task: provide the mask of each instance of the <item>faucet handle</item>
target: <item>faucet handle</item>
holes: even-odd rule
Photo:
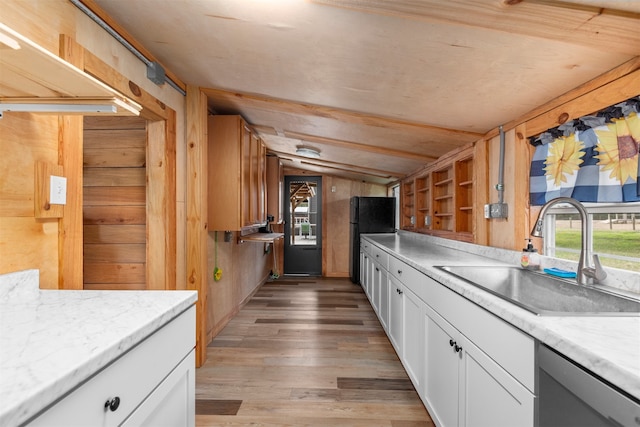
[[[607,273],[602,266],[602,265],[597,254],[593,255],[594,268],[589,268],[585,269],[584,273],[585,275],[594,279],[598,282],[602,281],[607,277]]]

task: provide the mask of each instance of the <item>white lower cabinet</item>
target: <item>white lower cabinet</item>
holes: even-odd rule
[[[390,296],[389,287],[388,273],[386,269],[381,269],[380,282],[380,304],[378,312],[378,316],[384,330],[388,333],[389,327],[390,310],[389,305],[389,298]]]
[[[531,337],[397,258],[390,252],[388,256],[388,269],[380,268],[372,274],[379,274],[372,302],[380,320],[407,373],[438,427],[470,426],[511,427],[533,427],[535,423],[535,360],[535,342]],[[368,241],[373,251],[381,249]],[[384,281],[384,273],[388,280]]]
[[[404,353],[403,348],[403,287],[399,280],[389,273],[388,277],[389,289],[389,321],[388,336],[400,359],[402,359]]]
[[[496,427],[521,426],[534,426],[534,395],[480,349],[470,340],[431,308],[426,306],[425,351],[425,380],[424,399],[437,426],[479,426]]]
[[[404,328],[403,345],[403,364],[418,393],[422,394],[423,390],[424,354],[424,341],[425,337],[424,332],[424,316],[426,305],[414,293],[410,291],[409,286],[405,286],[403,296],[403,324]]]
[[[189,427],[195,425],[195,306],[186,311],[150,336],[71,392],[27,425],[28,427],[145,426]]]
[[[380,265],[374,261],[372,263],[372,289],[371,302],[375,312],[379,315],[381,291],[382,269]]]
[[[459,379],[460,389],[460,426],[510,427],[515,425],[525,427],[534,425],[535,396],[477,347],[461,335],[460,342],[462,349],[462,371]]]
[[[440,426],[460,426],[458,415],[459,379],[461,354],[455,351],[456,340],[458,333],[456,329],[443,319],[430,307],[426,307],[425,350],[425,384],[423,396],[426,401],[431,416],[436,424]]]

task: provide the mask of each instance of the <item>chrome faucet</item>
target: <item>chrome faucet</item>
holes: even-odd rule
[[[561,197],[550,200],[541,209],[534,227],[531,232],[531,236],[538,237],[543,237],[544,216],[550,207],[558,203],[567,203],[575,207],[581,216],[582,228],[581,250],[579,259],[576,279],[578,284],[584,285],[598,283],[605,279],[607,275],[599,260],[598,254],[591,254],[591,244],[592,234],[591,225],[586,210],[582,204],[575,199],[567,197]],[[593,267],[589,264],[593,258]]]

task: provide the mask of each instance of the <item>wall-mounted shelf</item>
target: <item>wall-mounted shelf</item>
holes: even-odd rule
[[[249,242],[263,242],[272,243],[284,237],[284,233],[255,233],[242,236],[238,236],[238,243]]]
[[[0,69],[0,117],[4,111],[47,113],[45,114],[75,114],[92,115],[101,114],[138,116],[142,108],[140,105],[98,80],[8,27],[0,22]]]

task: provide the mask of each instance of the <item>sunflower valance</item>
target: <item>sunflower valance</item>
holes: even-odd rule
[[[552,199],[562,196],[571,197],[583,202],[633,202],[640,201],[640,166],[638,161],[640,146],[640,96],[602,110],[596,114],[569,121],[562,125],[529,139],[530,143],[537,147],[531,164],[530,177],[530,205],[542,205]]]

